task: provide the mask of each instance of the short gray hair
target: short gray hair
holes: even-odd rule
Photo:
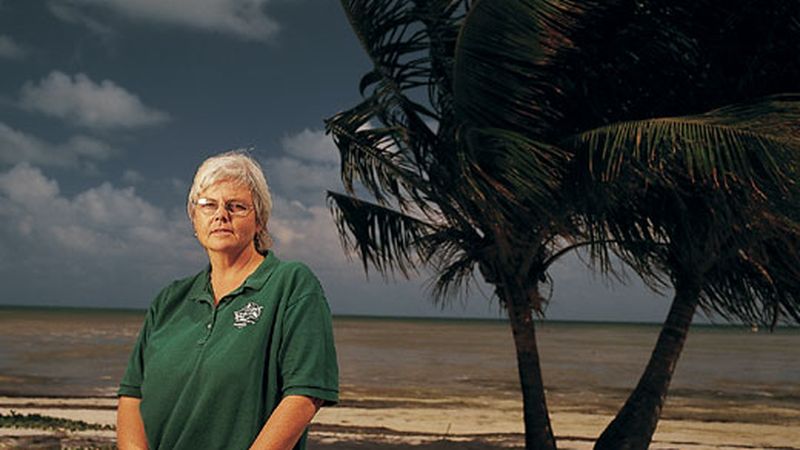
[[[260,226],[260,230],[255,237],[255,246],[258,253],[265,254],[272,244],[272,240],[267,230],[267,223],[271,213],[272,201],[266,178],[260,165],[246,150],[232,150],[207,158],[198,168],[189,192],[187,204],[187,212],[192,221],[194,216],[195,203],[203,191],[209,187],[221,181],[229,181],[241,184],[249,188],[252,196],[256,222]]]

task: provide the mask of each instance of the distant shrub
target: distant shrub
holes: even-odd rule
[[[72,431],[95,430],[113,430],[116,428],[111,425],[91,424],[84,421],[51,417],[38,414],[20,414],[13,410],[7,415],[0,413],[0,428],[24,428]]]

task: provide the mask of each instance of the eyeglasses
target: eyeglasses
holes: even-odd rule
[[[253,206],[238,200],[231,200],[224,203],[223,207],[231,216],[242,217],[246,216],[253,210]],[[215,200],[203,197],[201,197],[194,202],[196,209],[206,216],[213,216],[219,210],[219,202]]]

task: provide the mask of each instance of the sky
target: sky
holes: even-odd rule
[[[372,270],[367,277],[358,259],[344,255],[325,197],[326,190],[341,191],[338,151],[324,131],[324,119],[358,102],[358,81],[372,66],[350,28],[339,2],[327,0],[0,0],[0,264],[1,304],[71,306],[144,309],[160,289],[170,281],[197,273],[208,261],[194,238],[184,206],[193,173],[205,157],[230,149],[248,148],[263,166],[273,194],[274,207],[269,225],[278,258],[300,260],[308,264],[321,280],[334,314],[494,318],[505,317],[489,287],[476,278],[464,295],[444,305],[431,303],[428,286],[431,274],[385,279]],[[669,304],[669,292],[652,294],[631,274],[625,283],[612,282],[592,273],[579,258],[571,254],[553,266],[553,293],[545,317],[558,320],[663,321]]]

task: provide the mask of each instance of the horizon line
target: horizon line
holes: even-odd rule
[[[503,317],[494,318],[486,317],[433,316],[395,315],[345,313],[347,314],[332,314],[332,318],[345,319],[397,320],[438,321],[462,321],[508,323],[508,319]],[[86,310],[94,312],[130,312],[145,313],[148,308],[110,307],[83,306],[69,305],[28,305],[0,303],[0,309],[9,309],[16,308],[20,309],[81,310]],[[603,324],[612,325],[616,324],[627,325],[662,325],[664,322],[654,321],[597,320],[585,319],[559,319],[535,318],[534,321],[539,324],[554,323],[569,324]],[[708,322],[694,322],[691,326],[712,327],[753,327],[749,324],[726,322],[722,323]],[[800,328],[798,325],[786,324],[776,325],[776,328]]]

